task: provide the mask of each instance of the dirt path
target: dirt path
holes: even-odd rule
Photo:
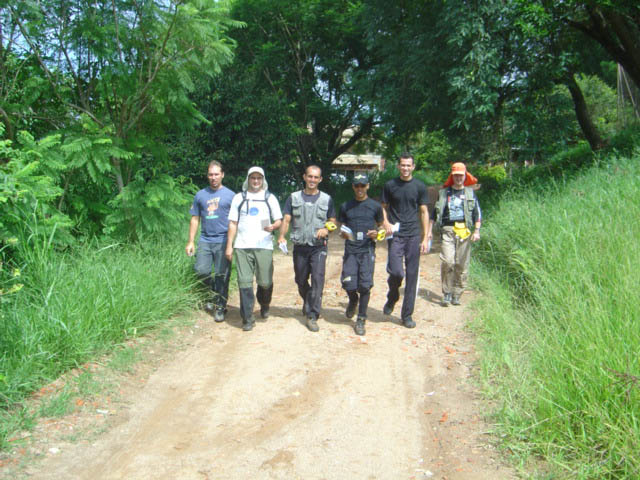
[[[471,336],[464,327],[468,312],[462,307],[439,307],[439,261],[436,253],[422,257],[419,296],[414,317],[418,327],[410,331],[398,324],[398,316],[386,317],[381,312],[386,296],[385,247],[379,248],[366,337],[357,337],[345,316],[346,296],[340,287],[342,241],[335,241],[328,258],[323,317],[319,320],[320,332],[314,334],[305,329],[289,256],[275,255],[275,289],[270,318],[248,333],[241,331],[236,296],[232,299],[227,323],[217,324],[203,314],[190,345],[168,359],[131,394],[118,422],[97,438],[61,445],[25,471],[28,479],[411,479],[502,479],[515,478],[490,445],[481,416],[483,407],[475,392],[470,374],[475,362]]]

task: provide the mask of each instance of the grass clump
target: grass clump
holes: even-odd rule
[[[483,370],[502,406],[497,418],[513,451],[546,458],[556,471],[570,478],[638,478],[640,474],[640,333],[640,224],[640,177],[636,168],[640,154],[630,159],[611,158],[571,181],[549,183],[542,189],[525,193],[503,201],[487,223],[485,239],[476,250],[475,258],[481,261],[481,285],[490,294],[483,302],[478,324],[483,338]]]
[[[14,258],[20,258],[20,290],[1,297],[0,308],[0,399],[1,421],[8,420],[24,398],[63,373],[103,353],[111,351],[113,347],[165,323],[170,317],[193,308],[199,299],[190,260],[185,256],[182,244],[158,241],[141,242],[135,245],[97,245],[91,242],[59,253],[45,240],[36,242],[18,242]],[[7,425],[1,432],[8,432],[13,428]]]

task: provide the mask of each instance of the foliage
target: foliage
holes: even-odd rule
[[[328,178],[332,160],[371,133],[374,125],[375,112],[370,93],[374,86],[370,81],[369,74],[375,66],[375,60],[363,42],[364,32],[359,21],[362,3],[330,0],[297,1],[283,0],[239,0],[234,3],[233,15],[248,24],[247,28],[235,33],[238,44],[236,66],[251,72],[259,81],[249,81],[253,88],[249,93],[253,98],[267,95],[270,99],[281,103],[280,112],[284,109],[289,120],[285,123],[295,135],[295,147],[299,162],[293,165],[299,179],[305,165],[312,163],[320,165]],[[348,128],[354,133],[347,142],[342,143],[343,135]],[[289,150],[280,153],[289,168]]]
[[[633,159],[610,158],[573,180],[522,193],[502,202],[487,224],[484,239],[477,247],[475,256],[492,279],[482,282],[488,290],[477,326],[483,337],[483,369],[499,403],[497,423],[511,450],[520,454],[541,456],[562,476],[574,478],[634,478],[640,466],[635,452],[640,444],[638,417],[640,363],[635,353],[640,347],[637,325],[640,308],[635,292],[639,288],[638,223],[624,220],[640,214],[636,152]]]
[[[2,41],[7,57],[18,63],[13,69],[24,76],[27,63],[36,81],[38,105],[30,115],[34,118],[44,118],[60,130],[64,149],[71,157],[69,176],[64,177],[65,189],[72,194],[87,195],[90,190],[73,183],[76,178],[84,183],[88,180],[100,191],[102,210],[94,208],[89,211],[77,208],[77,197],[64,204],[71,215],[85,220],[96,215],[99,222],[104,219],[104,204],[114,193],[107,188],[108,183],[125,199],[124,188],[132,181],[139,181],[151,157],[159,166],[164,151],[158,142],[170,127],[190,128],[203,119],[188,96],[200,78],[217,74],[231,61],[234,43],[227,35],[228,29],[242,26],[228,17],[228,3],[214,0],[189,0],[185,2],[155,2],[148,0],[132,3],[125,0],[91,2],[51,0],[36,3],[26,0],[19,0],[2,8]],[[17,116],[27,114],[25,108],[11,110],[15,115],[5,111],[4,122],[10,125],[18,123]],[[7,98],[14,98],[20,90],[6,86]],[[131,208],[121,202],[111,202],[119,208]],[[127,216],[126,212],[114,212],[114,216]]]
[[[66,168],[63,155],[59,148],[60,140],[59,136],[48,136],[37,142],[28,132],[18,132],[16,143],[9,140],[0,140],[0,156],[6,160],[0,163],[0,203],[2,207],[2,215],[0,215],[0,237],[5,245],[10,238],[18,239],[22,242],[36,241],[40,238],[51,238],[57,242],[67,243],[71,241],[67,228],[71,226],[71,220],[54,207],[54,200],[62,194],[62,190],[56,185],[56,180]],[[37,235],[34,236],[34,222],[38,223]],[[4,126],[0,123],[0,136],[4,130]]]
[[[138,179],[130,182],[110,203],[112,211],[105,219],[105,233],[116,238],[122,238],[135,231],[138,236],[169,234],[180,230],[186,223],[186,213],[192,198],[193,192],[186,189],[171,177],[165,174],[159,174],[147,181],[141,173]]]

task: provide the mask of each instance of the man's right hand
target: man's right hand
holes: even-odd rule
[[[187,256],[193,256],[194,254],[195,249],[194,244],[193,242],[189,242],[186,246],[185,249]]]
[[[393,233],[393,225],[387,221],[384,221],[383,224],[384,230],[385,228],[386,234],[387,236],[391,236]]]

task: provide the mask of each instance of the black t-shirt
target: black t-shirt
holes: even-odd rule
[[[320,196],[320,192],[314,195],[308,195],[302,190],[301,192],[302,196],[302,200],[307,203],[314,203],[318,200]],[[292,215],[292,200],[290,195],[287,199],[285,203],[284,207],[282,211],[283,215]],[[335,210],[333,200],[330,196],[327,213],[327,218],[335,218]]]
[[[421,231],[421,227],[418,210],[421,205],[427,206],[428,200],[427,189],[423,182],[418,179],[414,178],[408,181],[404,181],[399,178],[395,178],[385,183],[382,193],[382,203],[387,205],[389,222],[393,224],[400,222],[400,231],[393,234],[402,237],[410,237],[420,235]]]
[[[375,248],[375,242],[366,236],[367,231],[377,229],[377,225],[383,221],[383,216],[381,204],[370,198],[360,201],[353,199],[341,205],[338,219],[340,223],[350,228],[356,238],[352,241],[347,239],[345,242],[345,252],[350,253],[354,253],[367,252],[372,244]]]

